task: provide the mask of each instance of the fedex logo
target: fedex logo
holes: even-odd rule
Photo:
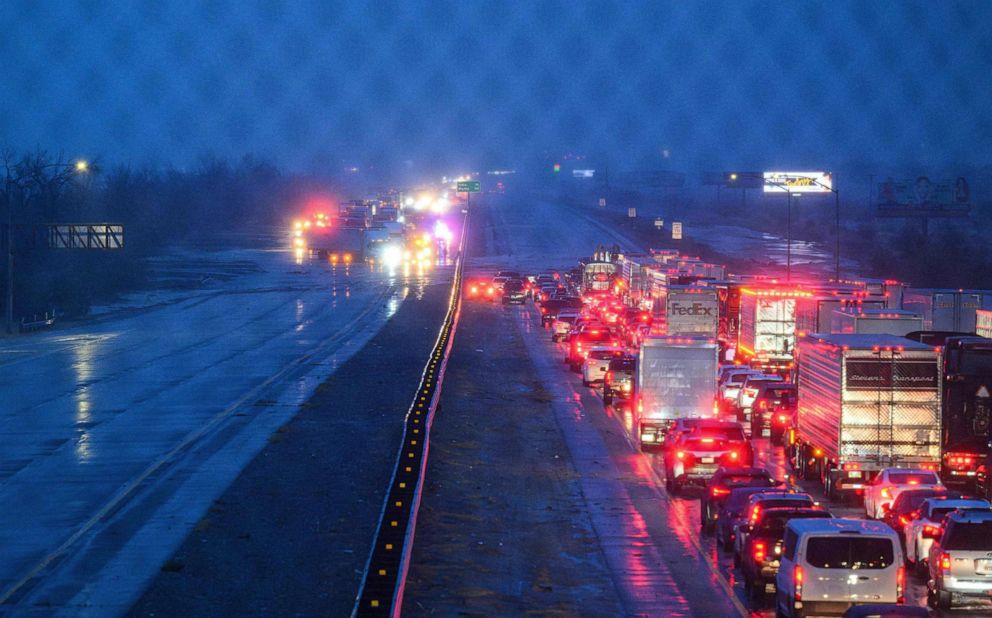
[[[691,305],[685,306],[678,304],[672,304],[670,310],[672,315],[687,316],[713,316],[714,306],[707,307],[698,302],[696,302]]]

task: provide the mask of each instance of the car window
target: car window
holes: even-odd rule
[[[788,530],[787,528],[784,538],[783,553],[783,557],[790,560],[795,560],[795,551],[798,540],[798,534],[793,530]]]
[[[812,567],[828,569],[863,569],[868,570],[883,569],[893,564],[894,558],[894,547],[891,539],[874,537],[852,537],[837,534],[826,536],[814,536],[807,541],[806,560]]]
[[[703,427],[699,429],[700,433],[707,437],[712,437],[730,441],[746,441],[742,427],[717,427],[713,428],[707,427]]]
[[[932,484],[937,484],[939,481],[935,474],[931,473],[911,473],[890,471],[888,474],[888,482],[899,485]]]
[[[601,350],[603,351],[594,351],[590,352],[589,357],[595,360],[607,360],[612,358],[619,354],[623,352]]]
[[[788,523],[791,519],[814,518],[828,518],[831,516],[825,512],[819,511],[809,511],[807,512],[791,512],[783,514],[777,514],[764,518],[755,531],[756,536],[763,536],[781,538],[785,531]]]
[[[727,475],[722,477],[721,482],[723,485],[729,487],[745,485],[765,480],[769,481],[771,480],[767,473],[763,475],[757,473],[752,475],[733,474]]]
[[[949,551],[954,550],[992,551],[992,521],[973,522],[965,522],[955,521],[942,543],[942,548]]]
[[[776,498],[758,501],[758,503],[762,509],[781,507],[793,507],[812,506],[814,501],[810,498],[805,496],[798,496],[790,499]]]

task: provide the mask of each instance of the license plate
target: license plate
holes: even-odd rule
[[[713,463],[715,458],[711,457],[704,457],[702,458],[701,459],[701,463]]]
[[[850,471],[849,473],[849,477],[852,478],[862,478],[862,472],[860,471]]]
[[[977,573],[985,575],[992,574],[992,560],[988,559],[980,559],[975,561],[975,569]]]

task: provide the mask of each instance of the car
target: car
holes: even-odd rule
[[[767,431],[771,444],[776,445],[782,445],[788,427],[792,425],[797,407],[797,385],[788,384],[772,381],[759,383],[758,392],[752,405],[751,424],[751,437],[763,437]]]
[[[922,488],[918,489],[911,489],[900,492],[881,520],[887,524],[903,537],[904,526],[910,521],[912,515],[927,498],[942,496],[953,499],[961,498],[962,494],[956,491],[937,488]]]
[[[722,505],[717,517],[716,533],[718,542],[725,551],[733,551],[733,547],[736,536],[736,527],[743,521],[748,498],[754,494],[769,491],[768,487],[740,487],[732,490]]]
[[[480,279],[472,279],[464,287],[468,298],[473,299],[492,301],[495,296],[496,290],[491,281]]]
[[[617,343],[611,331],[604,328],[597,328],[593,327],[579,331],[569,338],[569,346],[565,360],[573,371],[579,372],[583,362],[589,349],[594,346],[613,345]]]
[[[739,487],[776,487],[781,486],[782,482],[774,479],[766,469],[753,467],[731,467],[719,467],[708,481],[704,492],[700,499],[701,503],[700,507],[701,527],[703,532],[710,533],[714,531],[720,510],[732,490]]]
[[[524,304],[526,299],[527,293],[524,287],[524,283],[519,279],[508,279],[503,285],[501,295],[502,304]]]
[[[705,485],[707,480],[714,474],[721,465],[732,466],[743,464],[746,456],[745,441],[736,441],[702,431],[698,427],[680,435],[671,448],[664,452],[666,488],[670,493],[678,493],[687,484]]]
[[[569,309],[560,309],[557,313],[551,325],[551,338],[553,342],[560,342],[565,338],[580,314],[577,310]]]
[[[718,383],[719,397],[725,408],[730,409],[731,407],[736,408],[736,404],[741,386],[748,375],[761,375],[761,372],[752,368],[738,365],[729,365],[723,367],[718,378]]]
[[[547,327],[551,325],[559,312],[564,309],[581,311],[582,307],[582,301],[575,297],[563,297],[561,298],[555,298],[544,301],[539,304],[539,310],[541,317],[542,326]]]
[[[502,290],[503,285],[510,279],[515,279],[519,280],[522,278],[520,273],[516,271],[498,271],[493,278],[492,283],[497,290]]]
[[[664,438],[661,445],[663,451],[671,449],[682,434],[690,432],[698,426],[707,422],[713,422],[709,419],[698,417],[683,417],[672,420],[667,429],[666,429]]]
[[[604,404],[611,404],[617,399],[627,401],[633,397],[636,368],[636,357],[626,354],[620,357],[611,359],[603,383],[603,398]]]
[[[776,577],[775,611],[777,616],[839,615],[846,611],[850,606],[866,602],[900,604],[904,602],[906,580],[901,547],[896,533],[882,522],[840,518],[824,519],[791,519],[786,526],[780,564]]]
[[[734,531],[733,554],[734,565],[739,565],[743,556],[744,548],[751,529],[763,510],[770,508],[816,508],[817,506],[813,498],[809,494],[783,489],[777,489],[753,494],[749,498],[743,509],[743,514]]]
[[[748,374],[741,385],[736,403],[733,407],[733,411],[736,415],[738,421],[744,423],[748,431],[750,431],[751,411],[753,403],[759,391],[760,382],[779,382],[784,383],[782,376],[771,374]]]
[[[904,527],[904,545],[907,564],[916,568],[917,573],[923,575],[927,568],[926,561],[929,555],[929,550],[933,540],[939,537],[942,532],[943,521],[946,515],[956,511],[992,511],[992,506],[988,501],[979,499],[950,499],[943,497],[935,497],[924,500]]]
[[[582,380],[584,386],[591,386],[595,384],[599,384],[603,382],[609,367],[610,362],[614,359],[623,357],[625,353],[624,347],[612,346],[593,346],[589,348],[582,363]]]
[[[986,596],[992,593],[992,512],[976,511],[953,512],[945,517],[942,534],[931,545],[928,555],[928,604],[943,610],[951,610],[956,596]]]
[[[745,594],[755,605],[763,603],[767,585],[774,582],[779,568],[786,525],[790,521],[798,519],[827,519],[832,517],[830,513],[821,509],[788,506],[763,509],[750,524],[751,530],[743,547],[740,565],[744,582]]]
[[[890,508],[893,501],[903,491],[907,489],[926,488],[937,488],[946,489],[935,472],[931,470],[919,468],[884,468],[864,487],[864,505],[866,516],[870,519],[879,519],[883,517],[886,509]]]

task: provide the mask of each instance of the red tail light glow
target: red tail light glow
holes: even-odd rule
[[[730,489],[718,486],[714,486],[711,490],[711,495],[714,497],[726,496],[730,494]]]
[[[860,468],[860,464],[858,463],[845,463],[841,466],[844,471],[859,470]]]
[[[904,596],[905,584],[905,566],[900,566],[897,571],[896,584],[897,600],[897,604],[903,604],[905,600]]]
[[[685,458],[686,453],[683,451],[677,451],[676,455],[677,459],[682,460],[686,459]]]
[[[759,563],[763,562],[766,556],[766,544],[763,542],[755,542],[753,546],[753,557],[755,562]]]
[[[940,561],[939,563],[941,571],[945,573],[949,573],[951,568],[951,560],[949,554],[943,552],[940,557]]]
[[[793,576],[794,586],[795,588],[794,597],[796,601],[801,601],[802,598],[804,575],[802,567],[798,564],[794,566]]]
[[[892,499],[891,488],[885,487],[886,488],[882,488],[880,494],[883,499]]]

